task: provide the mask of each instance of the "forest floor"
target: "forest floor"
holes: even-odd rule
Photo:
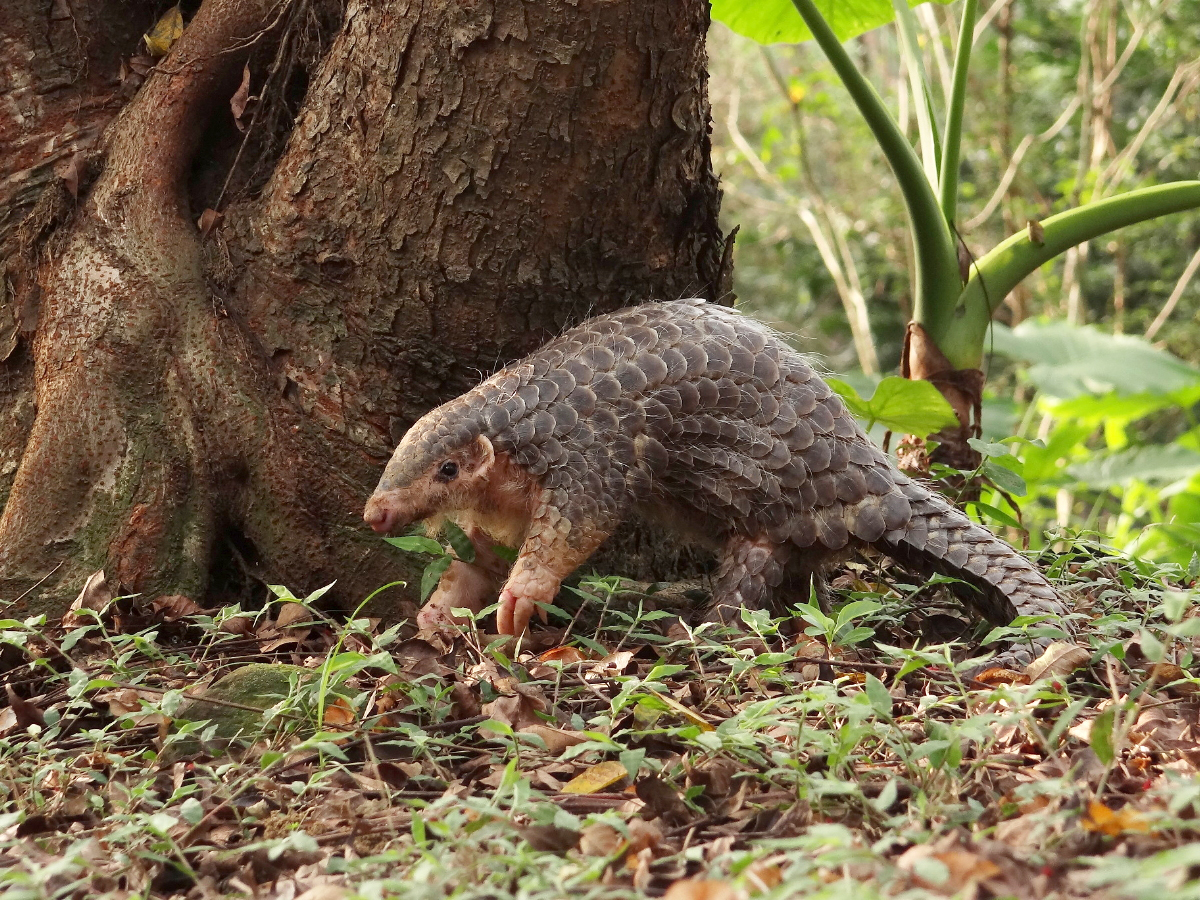
[[[562,594],[570,625],[536,630],[517,648],[475,634],[451,644],[411,637],[362,619],[339,623],[279,588],[261,611],[202,611],[181,597],[111,599],[97,577],[62,623],[0,621],[0,666],[8,700],[0,714],[0,888],[8,898],[165,897],[333,900],[351,896],[530,898],[660,896],[683,900],[753,897],[1200,897],[1200,681],[1192,673],[1198,625],[1194,572],[1158,568],[1079,542],[1039,558],[1078,612],[1079,645],[1058,644],[1030,672],[985,671],[958,660],[985,652],[969,640],[938,646],[964,629],[957,608],[936,585],[918,588],[880,559],[850,564],[834,579],[840,610],[830,619],[808,606],[790,624],[749,617],[742,639],[687,627],[676,615],[692,595],[593,577]]]

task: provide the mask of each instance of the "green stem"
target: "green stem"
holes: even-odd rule
[[[936,126],[932,100],[928,87],[928,82],[918,42],[916,18],[906,0],[893,0],[902,59],[907,72],[919,134],[922,165],[930,184],[937,189],[941,151],[937,144]]]
[[[1014,287],[1043,264],[1073,246],[1126,226],[1161,216],[1200,207],[1200,181],[1185,181],[1136,190],[1060,213],[1040,222],[1040,240],[1034,243],[1028,229],[1013,235],[995,247],[978,261],[961,296],[962,314],[952,324],[938,345],[957,368],[976,368],[981,364],[986,334],[994,311]]]
[[[967,86],[967,78],[973,42],[978,0],[965,0],[954,65],[950,102],[948,107],[942,146],[941,170],[939,179],[941,208],[947,222],[952,223],[956,222],[963,111]]]
[[[792,1],[867,122],[899,182],[909,216],[916,253],[916,282],[914,286],[914,320],[923,325],[941,347],[940,335],[951,326],[960,283],[956,249],[933,188],[926,177],[920,161],[872,85],[859,71],[812,0]]]

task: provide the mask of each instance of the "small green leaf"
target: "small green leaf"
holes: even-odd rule
[[[968,438],[968,444],[983,456],[990,458],[1001,458],[1007,456],[1011,456],[1011,448],[1004,443],[990,442],[974,438]]]
[[[422,577],[421,588],[421,599],[423,603],[437,586],[443,574],[453,561],[452,557],[443,555],[431,562],[425,569]]]
[[[646,748],[636,748],[638,749],[625,750],[620,753],[618,758],[620,762],[624,767],[631,782],[636,781],[638,773],[645,758],[646,754]]]
[[[993,462],[989,459],[984,461],[982,471],[987,478],[1002,491],[1015,496],[1024,496],[1027,492],[1027,485],[1022,477],[1008,468]]]
[[[446,521],[444,528],[446,537],[458,558],[465,563],[472,563],[475,558],[475,548],[473,543],[466,533],[456,524],[451,521]]]
[[[872,425],[878,423],[894,431],[924,437],[943,428],[957,423],[957,418],[949,404],[933,384],[927,381],[907,379],[890,375],[881,381],[869,399],[862,398],[854,388],[839,379],[827,378],[827,383],[843,400],[851,411]]]
[[[1139,633],[1138,640],[1145,658],[1149,661],[1153,663],[1161,662],[1165,656],[1165,648],[1157,636],[1147,629],[1142,629]]]
[[[406,552],[417,552],[431,554],[440,556],[445,555],[445,549],[438,541],[419,535],[406,535],[408,536],[384,538],[386,542]]]
[[[1115,759],[1115,753],[1113,739],[1113,730],[1115,718],[1115,707],[1108,707],[1093,720],[1090,736],[1090,747],[1103,765],[1108,765]]]
[[[992,505],[978,501],[970,501],[970,505],[977,509],[981,515],[986,515],[987,518],[996,523],[1019,529],[1023,527],[1017,519],[1002,509]]]
[[[886,687],[879,678],[871,674],[866,674],[865,691],[873,710],[882,718],[890,720],[892,713],[892,698]]]

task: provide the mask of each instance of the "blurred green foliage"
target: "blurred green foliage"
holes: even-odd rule
[[[1026,494],[1016,502],[1035,546],[1048,526],[1098,532],[1103,539],[1154,558],[1190,565],[1200,542],[1200,372],[1200,278],[1189,263],[1200,250],[1200,215],[1185,213],[1125,229],[1045,266],[1008,297],[991,343],[984,425],[989,441],[1014,436],[1006,456],[988,460],[1023,478]],[[715,164],[724,183],[726,227],[740,226],[735,256],[738,303],[775,324],[869,395],[855,369],[894,372],[911,306],[911,250],[901,192],[867,127],[818,48],[810,44],[760,46],[716,24],[710,39]],[[980,255],[1008,235],[1059,211],[1131,189],[1200,175],[1200,3],[998,1],[983,7],[968,89],[958,230],[972,254]],[[917,125],[893,26],[872,30],[847,46],[913,139]],[[959,5],[918,7],[924,64],[936,88],[947,92]],[[984,496],[983,515],[1009,507],[1002,496]],[[870,321],[856,336],[849,324],[857,313]]]

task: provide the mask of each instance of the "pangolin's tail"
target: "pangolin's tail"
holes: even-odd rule
[[[975,523],[942,497],[917,483],[905,478],[908,484],[898,485],[910,501],[912,516],[906,526],[888,532],[875,544],[905,565],[923,573],[936,572],[965,582],[950,588],[965,602],[994,624],[1006,625],[1019,616],[1045,616],[1048,623],[1066,630],[1066,605],[1043,574],[1015,549]],[[1038,656],[1053,639],[1043,637],[1015,646],[991,662],[1011,667],[1025,664]]]

